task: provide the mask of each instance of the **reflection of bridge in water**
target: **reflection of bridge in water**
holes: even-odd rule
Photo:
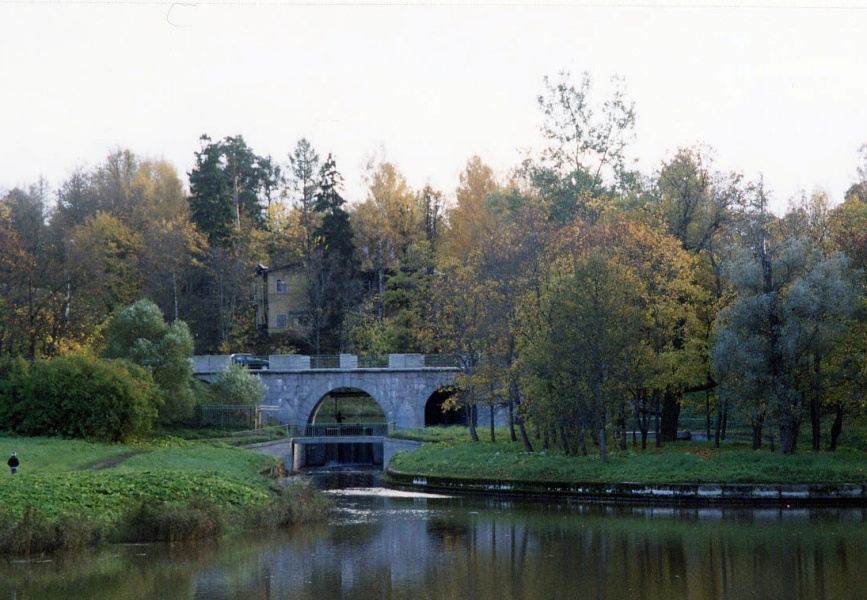
[[[333,463],[366,463],[378,465],[386,465],[392,453],[384,439],[391,429],[410,429],[449,422],[449,417],[442,412],[442,403],[451,393],[455,376],[460,370],[455,358],[440,355],[396,354],[379,357],[370,357],[345,354],[333,357],[316,357],[296,355],[271,355],[269,370],[256,371],[265,389],[261,408],[273,418],[287,426],[291,440],[271,444],[269,454],[282,456],[295,472],[305,466]],[[356,390],[366,393],[382,410],[386,423],[316,423],[316,413],[332,393],[340,390]],[[195,377],[209,382],[230,364],[229,356],[198,356],[193,359]]]

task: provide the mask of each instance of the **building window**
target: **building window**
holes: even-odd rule
[[[276,293],[288,293],[288,283],[280,279],[276,279]]]
[[[288,328],[289,319],[288,314],[275,314],[275,325],[277,329],[284,329]]]

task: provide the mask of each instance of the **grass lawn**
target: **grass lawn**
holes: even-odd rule
[[[17,452],[21,462],[18,474],[12,476],[5,464],[0,472],[0,552],[32,551],[31,540],[37,540],[37,548],[80,547],[102,540],[178,539],[200,537],[206,533],[229,531],[236,524],[273,525],[280,521],[321,518],[328,507],[308,493],[278,486],[269,475],[280,462],[274,457],[214,442],[194,442],[167,439],[134,445],[115,445],[47,438],[0,437],[0,445]]]
[[[597,452],[584,457],[570,457],[558,452],[524,452],[522,444],[510,442],[506,430],[498,430],[498,442],[471,442],[463,428],[432,428],[424,431],[398,433],[401,437],[433,442],[414,452],[396,454],[390,465],[394,470],[424,475],[505,481],[636,482],[655,484],[688,483],[867,483],[867,452],[852,449],[815,453],[805,450],[786,456],[766,450],[752,451],[748,443],[726,442],[718,450],[709,442],[675,442],[661,448],[620,451],[610,447],[607,462],[603,464]]]
[[[259,473],[274,465],[275,459],[266,455],[221,445],[185,442],[163,442],[159,445],[115,445],[49,438],[0,437],[0,442],[17,452],[21,462],[18,474],[12,477],[6,469],[0,477],[0,504],[6,512],[18,513],[29,505],[50,516],[68,513],[73,501],[79,514],[91,512],[101,521],[110,520],[129,505],[131,499],[140,500],[180,501],[196,496],[234,505],[267,501],[273,482]]]

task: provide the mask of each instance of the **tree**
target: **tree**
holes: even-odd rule
[[[310,343],[315,353],[320,353],[324,346],[332,351],[341,349],[346,341],[344,326],[345,316],[357,301],[358,284],[356,279],[357,263],[349,215],[343,207],[346,202],[341,193],[343,180],[330,153],[320,171],[320,182],[314,209],[322,215],[320,224],[314,232],[316,246],[313,254],[305,266],[307,271],[310,311],[308,320],[310,325]]]
[[[68,304],[68,279],[65,275],[59,242],[46,223],[46,185],[41,182],[29,187],[28,191],[13,189],[0,199],[0,245],[5,254],[0,264],[7,266],[0,271],[0,310],[4,314],[0,331],[0,347],[11,353],[30,357],[49,356],[55,353],[66,326],[65,309]]]
[[[819,416],[822,398],[836,385],[829,359],[847,330],[855,308],[856,293],[845,259],[837,254],[825,258],[814,240],[796,235],[771,235],[770,225],[787,222],[769,218],[761,201],[746,230],[752,243],[741,251],[728,266],[729,275],[739,295],[735,302],[719,314],[714,335],[713,362],[722,395],[742,398],[753,417],[753,448],[760,447],[763,421],[768,417],[775,419],[779,428],[780,452],[790,454],[795,450],[800,424],[805,414],[810,414],[814,435],[813,446],[818,449]]]
[[[491,169],[479,156],[473,156],[467,162],[465,169],[460,175],[460,181],[455,193],[457,204],[448,214],[449,227],[447,237],[448,252],[456,257],[469,255],[496,227],[494,217],[485,208],[485,199],[500,188]]]
[[[477,204],[484,187],[462,197],[462,209],[472,209],[476,222],[466,225],[469,229],[479,224],[475,238],[468,237],[459,243],[466,243],[467,254],[453,254],[459,246],[453,245],[438,269],[443,274],[435,279],[434,305],[440,316],[431,320],[433,333],[440,334],[443,346],[463,358],[463,372],[458,382],[461,392],[458,399],[467,407],[473,432],[478,408],[484,406],[491,409],[491,434],[493,438],[493,412],[495,407],[506,407],[509,411],[512,441],[517,441],[516,425],[525,449],[531,452],[532,446],[526,433],[521,405],[523,400],[521,382],[522,374],[519,362],[518,339],[523,330],[518,309],[525,296],[537,294],[543,258],[547,250],[549,231],[543,215],[534,201],[515,190],[489,193]],[[464,182],[482,179],[468,177]]]
[[[857,287],[846,256],[836,253],[822,259],[803,276],[793,282],[787,291],[783,308],[784,323],[781,334],[785,355],[793,365],[794,383],[800,396],[800,404],[808,412],[812,435],[812,450],[820,450],[821,419],[826,406],[832,405],[831,398],[840,390],[852,384],[852,378],[845,372],[841,372],[839,352],[844,346],[850,330],[854,325],[854,319],[859,302]]]
[[[600,458],[603,462],[607,459],[606,428],[609,417],[616,409],[616,400],[627,393],[626,383],[632,379],[631,372],[643,352],[640,332],[646,328],[638,294],[642,287],[630,269],[603,247],[594,244],[581,248],[576,255],[557,264],[561,273],[544,296],[525,349],[525,360],[531,376],[528,380],[528,411],[533,422],[550,434],[559,437],[567,453],[586,452],[586,434],[592,431],[599,448]]]
[[[210,394],[218,404],[257,406],[264,396],[264,387],[259,377],[249,372],[243,365],[231,364],[224,370],[217,374],[209,390]]]
[[[636,176],[626,168],[626,148],[632,140],[635,121],[634,104],[627,99],[623,80],[616,77],[612,79],[613,93],[603,102],[598,117],[591,99],[591,79],[586,72],[582,74],[580,82],[576,84],[569,72],[563,71],[556,80],[544,79],[545,91],[536,99],[545,118],[540,129],[550,145],[544,149],[537,160],[527,159],[522,166],[522,173],[548,205],[551,218],[560,223],[570,222],[575,217],[594,222],[602,213],[605,197],[630,188]]]
[[[279,170],[269,158],[257,155],[247,145],[242,136],[227,137],[218,142],[213,142],[206,134],[200,137],[202,148],[196,155],[196,164],[189,174],[191,218],[200,230],[207,234],[212,244],[227,244],[233,232],[262,227],[264,222],[263,213],[279,180]]]
[[[150,300],[140,300],[113,315],[106,325],[104,347],[102,355],[107,358],[128,360],[148,370],[160,390],[160,419],[169,422],[187,417],[191,414],[194,401],[192,390],[192,369],[193,339],[185,322],[176,320],[169,324],[165,322],[159,308]]]
[[[425,238],[432,249],[436,252],[444,226],[444,215],[445,205],[442,192],[434,189],[428,184],[418,193],[418,204],[421,210],[424,229]]]
[[[142,249],[142,236],[132,230],[121,221],[107,213],[100,212],[75,228],[71,234],[69,249],[70,262],[71,312],[75,321],[93,326],[101,322],[114,311],[133,302],[141,290],[141,273],[138,268],[138,259]]]
[[[294,206],[300,213],[298,221],[303,233],[304,260],[308,260],[313,251],[315,239],[313,233],[318,225],[318,216],[315,208],[318,191],[320,168],[320,157],[306,138],[302,138],[297,143],[293,153],[289,155],[289,164],[287,186],[287,191]]]
[[[408,247],[422,240],[421,220],[415,196],[403,176],[392,163],[384,162],[377,164],[370,162],[368,166],[368,198],[353,212],[353,228],[362,260],[362,269],[374,273],[376,280],[375,316],[382,323],[386,310],[384,303],[386,281],[390,274],[398,272],[404,264]]]
[[[680,148],[672,159],[662,165],[656,176],[656,180],[651,196],[666,225],[668,232],[679,240],[685,249],[695,252],[707,251],[713,239],[731,221],[733,208],[740,204],[742,192],[740,188],[741,176],[736,173],[721,173],[712,170],[713,162],[711,150],[700,146],[689,148]]]
[[[646,443],[649,412],[659,413],[657,443],[676,440],[682,397],[685,391],[705,383],[708,359],[701,335],[696,309],[704,294],[696,283],[696,257],[683,249],[679,240],[655,228],[630,219],[618,218],[596,228],[599,232],[595,244],[604,246],[629,268],[639,285],[634,292],[644,313],[644,329],[640,331],[641,338],[648,351],[641,362],[633,365],[631,389],[634,400],[635,416],[642,434],[642,448]]]

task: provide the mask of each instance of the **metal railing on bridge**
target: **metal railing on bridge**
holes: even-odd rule
[[[360,354],[356,355],[309,355],[309,368],[314,370],[321,369],[334,369],[345,368],[350,364],[352,368],[369,369],[384,369],[408,366],[430,368],[458,368],[462,366],[460,356],[444,354],[421,354],[417,355],[391,354]]]
[[[394,430],[394,423],[325,423],[323,424],[309,424],[304,427],[302,432],[302,428],[297,428],[295,437],[384,437]]]

